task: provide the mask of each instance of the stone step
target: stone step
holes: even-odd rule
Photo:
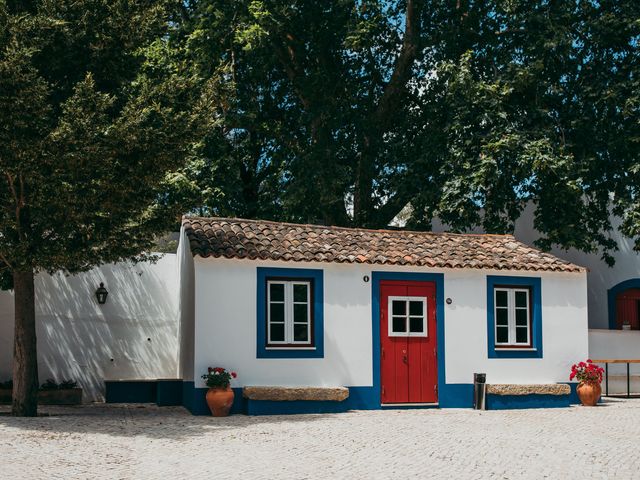
[[[571,387],[567,384],[487,384],[487,394],[492,395],[569,395],[571,392]]]
[[[268,386],[245,386],[243,389],[243,397],[250,400],[263,401],[332,401],[339,402],[349,398],[349,389],[345,387],[290,387]]]

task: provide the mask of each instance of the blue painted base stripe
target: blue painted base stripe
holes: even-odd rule
[[[518,409],[545,408],[561,408],[570,406],[570,395],[548,395],[533,394],[529,395],[487,395],[487,410]]]
[[[105,381],[105,403],[155,403],[157,398],[157,381]]]
[[[338,413],[347,411],[348,409],[343,402],[329,401],[265,401],[247,400],[247,415],[277,415],[302,414]]]
[[[349,387],[349,397],[341,402],[290,401],[286,402],[256,401],[247,400],[242,397],[242,388],[234,388],[235,397],[231,412],[233,414],[265,415],[286,414],[331,413],[343,412],[350,410],[371,410],[384,408],[379,404],[379,394],[377,388],[370,386],[360,386],[358,387]],[[473,403],[473,384],[446,384],[443,394],[440,395],[439,408],[471,408]],[[183,404],[193,415],[210,415],[205,396],[208,388],[194,388],[194,382],[183,382]],[[433,408],[433,406],[420,406],[419,408]],[[406,408],[398,405],[389,408]]]
[[[175,406],[182,405],[182,380],[157,380],[157,387],[156,404],[159,406]]]
[[[194,382],[190,381],[185,381],[182,385],[182,404],[190,413],[195,414],[194,409],[193,400],[194,402]]]
[[[473,408],[473,393],[474,389],[473,384],[443,384],[439,393],[439,404],[441,408]]]
[[[105,381],[105,403],[155,403],[159,406],[172,406],[183,405],[183,384],[182,380],[168,380],[163,379],[159,380],[139,380]]]
[[[155,403],[160,406],[182,405],[195,415],[211,415],[205,399],[208,388],[195,388],[192,381],[183,382],[178,380],[160,380],[156,381],[106,381],[106,403]],[[379,402],[379,392],[374,386],[349,387],[349,397],[342,402],[302,401],[285,402],[253,401],[242,398],[242,388],[233,388],[235,396],[231,414],[267,415],[282,414],[334,413],[352,410],[368,410],[386,408],[435,408],[431,406],[396,406],[382,407]],[[571,395],[513,395],[509,396],[487,395],[487,409],[552,408],[563,407],[580,403],[576,391],[577,383],[567,383],[571,388]],[[473,408],[473,384],[444,384],[439,395],[439,408]]]

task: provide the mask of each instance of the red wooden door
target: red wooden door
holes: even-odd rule
[[[383,404],[404,403],[434,403],[438,402],[437,389],[437,368],[436,349],[437,343],[435,305],[435,284],[431,282],[382,281],[380,287],[381,296],[380,303],[381,363],[381,400]]]
[[[621,329],[624,323],[628,322],[632,330],[640,330],[640,289],[636,288],[628,289],[618,294],[616,300],[616,318],[617,328]]]

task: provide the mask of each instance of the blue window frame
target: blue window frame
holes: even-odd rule
[[[323,294],[323,271],[318,269],[276,268],[257,267],[257,358],[324,358],[324,339],[323,316],[324,305]]]
[[[542,326],[541,279],[537,277],[487,276],[487,324],[488,358],[542,358]]]
[[[609,329],[621,329],[617,322],[618,313],[617,310],[617,296],[626,290],[631,289],[636,289],[640,288],[640,278],[633,278],[619,283],[610,288],[607,293],[608,299],[608,319]]]

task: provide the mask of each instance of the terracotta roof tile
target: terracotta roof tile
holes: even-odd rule
[[[438,233],[395,230],[372,230],[272,222],[268,221],[222,218],[184,217],[183,224],[193,255],[232,258],[266,259],[304,262],[308,261],[423,266],[439,268],[463,268],[509,270],[534,270],[568,272],[581,272],[585,269],[519,242],[512,235],[493,235]]]

